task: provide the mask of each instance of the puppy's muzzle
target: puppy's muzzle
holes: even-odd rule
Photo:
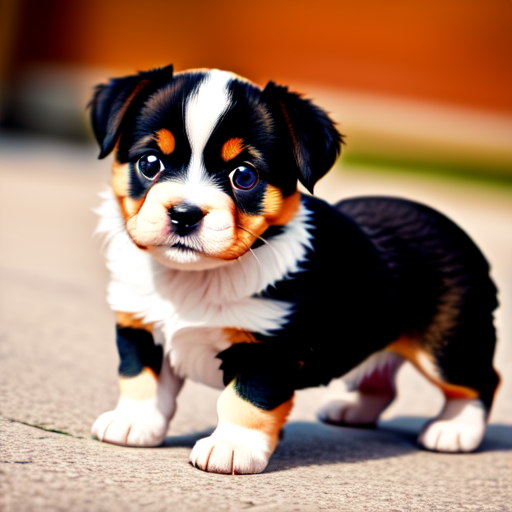
[[[201,209],[197,206],[185,203],[180,203],[173,206],[168,210],[171,222],[171,228],[181,236],[184,236],[190,233],[198,227],[200,222],[205,215]]]

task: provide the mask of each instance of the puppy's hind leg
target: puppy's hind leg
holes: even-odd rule
[[[171,369],[168,357],[163,357],[162,345],[155,345],[150,326],[131,320],[129,315],[117,314],[117,344],[120,357],[119,373],[120,397],[116,409],[104,413],[97,419],[92,428],[92,434],[101,441],[128,446],[158,446],[163,442],[171,419],[175,410],[175,401],[183,381],[175,375]],[[127,317],[133,327],[126,327]]]
[[[439,415],[424,426],[418,438],[418,444],[429,450],[443,452],[470,452],[475,450],[480,444],[484,435],[487,421],[487,412],[481,400],[469,398],[447,398],[444,407]]]
[[[494,329],[489,321],[488,334],[490,341],[487,345],[487,350],[473,351],[467,348],[473,340],[469,334],[463,331],[462,336],[455,336],[449,343],[437,349],[428,349],[411,340],[404,338],[393,344],[390,348],[400,352],[426,377],[444,393],[446,400],[445,404],[439,415],[424,426],[418,438],[419,444],[429,450],[443,452],[469,452],[478,448],[484,435],[489,413],[499,378],[492,366],[492,358],[494,346]],[[483,333],[484,329],[475,332]]]
[[[396,396],[395,376],[403,361],[402,357],[398,354],[386,351],[382,351],[374,354],[367,359],[360,365],[346,375],[343,379],[351,390],[341,399],[331,401],[324,405],[317,413],[319,419],[323,422],[336,425],[366,428],[375,426],[380,414],[389,406]]]

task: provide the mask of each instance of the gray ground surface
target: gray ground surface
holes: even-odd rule
[[[113,315],[107,309],[104,292],[107,280],[98,242],[91,237],[96,220],[90,209],[99,203],[96,194],[109,180],[108,162],[97,162],[95,149],[5,138],[0,141],[1,345],[0,349],[1,475],[0,503],[2,511],[235,510],[267,511],[366,510],[512,510],[512,324],[510,317],[512,302],[512,196],[507,192],[479,185],[350,169],[332,173],[316,192],[332,200],[353,195],[381,193],[412,197],[441,209],[468,230],[493,263],[493,273],[500,288],[502,306],[497,316],[500,339],[495,363],[503,378],[482,449],[471,455],[445,455],[418,450],[414,437],[427,417],[435,415],[442,403],[440,394],[406,365],[399,374],[399,398],[386,412],[379,429],[372,431],[336,428],[316,423],[314,414],[321,401],[341,388],[339,381],[328,388],[300,391],[283,439],[264,474],[234,477],[204,473],[188,465],[188,454],[195,441],[216,426],[215,402],[218,392],[188,381],[184,389],[165,446],[153,449],[120,448],[90,440],[89,429],[96,416],[116,405],[117,389]]]

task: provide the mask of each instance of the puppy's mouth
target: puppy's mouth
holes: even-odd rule
[[[228,228],[223,227],[221,230],[214,230],[210,229],[208,233],[202,233],[196,229],[187,234],[181,234],[174,231],[167,230],[154,238],[148,245],[177,253],[196,253],[196,254],[214,257],[219,248],[224,248],[228,246],[232,243],[231,233],[228,233]]]
[[[176,242],[168,246],[171,247],[169,248],[180,250],[178,251],[187,252],[197,252],[202,253],[202,251],[201,251],[196,248],[191,247],[187,245],[182,242]]]
[[[193,238],[194,239],[181,238],[177,240],[175,237],[163,237],[158,242],[151,243],[147,248],[154,258],[166,267],[178,269],[203,270],[217,267],[227,263],[224,259],[220,259],[206,250],[208,246],[204,247],[200,240]]]
[[[162,249],[172,250],[178,252],[188,253],[192,252],[201,254],[205,254],[201,242],[195,237],[176,236],[175,234],[165,236],[160,237],[152,243],[150,245],[154,247],[158,247]]]

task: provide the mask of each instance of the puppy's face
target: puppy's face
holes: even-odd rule
[[[93,126],[104,156],[114,147],[113,188],[118,198],[128,233],[136,244],[167,266],[186,269],[212,268],[234,260],[245,254],[270,226],[286,224],[296,212],[300,201],[296,186],[298,178],[310,187],[332,164],[339,150],[340,137],[325,114],[308,102],[280,87],[270,83],[264,91],[236,75],[216,70],[187,72],[170,76],[169,67],[136,76],[119,79],[99,88],[92,103]],[[301,125],[310,121],[307,116],[322,117],[329,141],[318,144],[326,162],[316,171],[311,168],[311,151],[304,147],[319,137],[304,143],[305,134]],[[295,103],[308,107],[299,122]]]
[[[260,101],[261,90],[223,71],[177,74],[173,80],[150,96],[122,136],[115,155],[114,174],[114,190],[119,198],[129,234],[137,245],[147,248],[155,257],[171,266],[175,264],[196,268],[215,265],[241,257],[270,225],[286,223],[298,208],[298,196],[294,183],[287,186],[287,198],[272,173],[273,166],[272,155],[276,137],[271,117]]]

